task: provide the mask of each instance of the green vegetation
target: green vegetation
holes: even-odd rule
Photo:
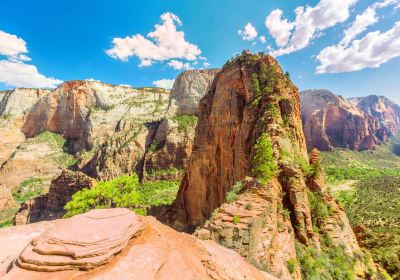
[[[30,139],[28,139],[26,144],[39,144],[44,143],[49,145],[54,151],[48,156],[50,160],[64,167],[69,167],[74,165],[77,161],[73,155],[69,154],[65,146],[66,142],[65,138],[58,134],[50,131],[45,131]]]
[[[283,212],[284,217],[286,220],[290,219],[290,215],[291,213],[289,209],[284,209]]]
[[[0,115],[0,119],[6,121],[7,121],[11,120],[12,116],[12,114],[8,112],[6,113],[2,113],[4,114]]]
[[[326,172],[328,183],[335,184],[350,180],[360,180],[364,178],[372,178],[386,176],[400,176],[400,158],[394,153],[395,145],[384,144],[378,147],[373,151],[363,151],[359,152],[341,149],[336,149],[330,152],[321,152],[322,162]]]
[[[45,179],[41,178],[31,178],[24,181],[17,187],[15,191],[13,191],[13,197],[16,203],[20,204],[35,197],[42,195],[45,191],[45,186],[46,182]]]
[[[12,226],[13,224],[13,218],[18,210],[18,208],[11,208],[13,209],[8,209],[1,211],[0,212],[0,228]]]
[[[303,174],[307,176],[312,172],[311,167],[305,158],[297,154],[293,153],[289,153],[285,151],[281,151],[280,153],[281,161],[292,166],[301,170]]]
[[[137,191],[139,194],[139,206],[146,208],[151,206],[155,206],[170,205],[174,201],[179,188],[179,182],[175,181],[158,181],[154,182],[147,182],[138,186]]]
[[[172,175],[183,174],[184,170],[185,169],[180,169],[176,168],[172,167],[174,168],[160,169],[153,169],[148,172],[148,175],[156,177],[162,175]]]
[[[236,183],[235,183],[231,191],[229,191],[226,195],[225,200],[228,204],[233,202],[237,200],[238,198],[238,193],[242,190],[244,186],[243,186],[242,182],[238,182]]]
[[[45,179],[41,178],[29,178],[13,189],[12,194],[14,201],[18,204],[13,208],[0,211],[0,228],[4,227],[13,226],[13,218],[18,210],[20,205],[25,202],[29,200],[39,196],[45,193],[45,188],[47,183]]]
[[[147,92],[163,94],[168,94],[170,91],[166,89],[162,88],[154,87],[137,87],[133,89],[140,90]]]
[[[374,261],[379,264],[396,280],[400,280],[400,157],[396,154],[398,143],[380,145],[375,151],[364,151],[360,152],[338,149],[331,152],[322,152],[322,162],[326,171],[329,183],[333,185],[332,189],[338,201],[344,208],[352,226],[358,226],[362,229],[359,241],[362,247],[369,250]],[[342,187],[334,187],[344,182],[348,182]]]
[[[256,177],[263,185],[267,184],[273,177],[276,173],[278,169],[277,164],[273,155],[272,143],[267,133],[263,133],[258,139],[254,147],[254,156],[252,162],[252,175]]]
[[[340,192],[338,196],[345,208],[347,214],[352,225],[363,225],[366,229],[365,235],[360,244],[369,250],[372,256],[373,260],[382,265],[394,279],[400,279],[400,177],[390,177],[384,176],[364,179],[357,183],[354,190]]]
[[[296,266],[296,260],[294,259],[290,259],[292,260],[287,261],[287,267],[290,273],[293,274],[295,272]]]
[[[333,214],[333,210],[331,206],[325,202],[320,194],[312,192],[313,191],[308,190],[307,193],[310,209],[311,214],[312,212],[313,224],[318,225],[320,220],[321,220],[330,216]]]
[[[65,216],[69,217],[86,212],[92,209],[104,208],[125,207],[129,208],[140,214],[147,214],[147,209],[153,206],[157,206],[171,204],[175,198],[178,188],[178,182],[169,181],[150,182],[140,185],[138,178],[135,174],[131,176],[125,175],[117,177],[110,181],[105,181],[99,182],[93,189],[84,189],[74,194],[71,201],[67,203],[64,208],[67,212]]]
[[[321,251],[318,251],[311,246],[306,246],[296,241],[296,251],[300,266],[302,277],[305,280],[355,280],[354,269],[354,259],[345,252],[344,248],[338,246],[334,246],[329,238],[325,237],[321,245],[322,246]]]
[[[236,215],[235,215],[232,220],[235,225],[239,223],[240,223],[240,217]]]
[[[33,138],[29,139],[29,142],[34,144],[43,143],[47,143],[51,146],[50,147],[55,149],[59,148],[63,148],[63,147],[65,144],[66,140],[60,135],[56,133],[49,131],[44,131]]]
[[[181,133],[185,133],[187,134],[190,130],[196,126],[198,119],[198,117],[193,115],[177,115],[173,117],[173,121],[177,123],[178,125],[178,132]]]
[[[148,150],[148,152],[152,153],[153,152],[158,151],[156,150],[160,149],[160,143],[157,141],[153,141],[149,147]]]

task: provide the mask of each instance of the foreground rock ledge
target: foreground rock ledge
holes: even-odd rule
[[[236,253],[222,247],[211,241],[198,240],[193,236],[178,232],[160,223],[152,217],[144,217],[136,215],[127,209],[100,209],[68,219],[14,227],[0,230],[0,246],[3,250],[0,254],[0,278],[7,279],[142,279],[277,279],[268,274],[260,271],[246,262]]]

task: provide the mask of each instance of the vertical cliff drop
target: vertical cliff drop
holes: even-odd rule
[[[363,256],[344,212],[326,189],[323,172],[320,167],[318,153],[314,151],[310,163],[301,123],[300,98],[298,90],[273,58],[262,54],[256,55],[245,52],[241,56],[229,61],[217,75],[207,95],[201,100],[199,116],[192,153],[175,202],[166,215],[167,222],[179,230],[193,232],[197,227],[196,234],[200,239],[212,239],[229,248],[236,250],[250,262],[282,279],[301,279],[302,266],[311,249],[329,260],[334,254],[330,250],[335,247],[348,259],[344,259],[349,271],[339,271],[361,277],[366,277],[366,264],[357,256]],[[333,272],[327,269],[318,273],[329,275]]]

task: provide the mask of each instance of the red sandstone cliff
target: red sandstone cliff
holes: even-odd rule
[[[310,150],[314,147],[324,151],[332,150],[334,148],[346,148],[354,150],[359,150],[372,149],[383,141],[386,135],[382,133],[380,123],[371,115],[367,115],[359,108],[347,100],[326,90],[309,90],[301,93],[301,107],[303,127],[308,149]]]
[[[310,173],[304,169],[304,163],[308,166],[308,155],[300,115],[300,96],[298,90],[285,75],[275,60],[270,56],[254,55],[245,53],[225,65],[217,75],[208,94],[200,101],[200,110],[192,154],[176,199],[172,207],[164,216],[168,223],[181,230],[193,231],[197,227],[196,235],[203,239],[212,239],[227,247],[237,251],[249,261],[260,267],[268,267],[268,271],[282,279],[301,279],[300,268],[295,249],[296,241],[322,251],[326,249],[320,240],[324,238],[330,238],[335,246],[344,246],[348,255],[362,254],[345,214],[327,190],[323,175],[317,162],[318,155],[313,154],[311,164],[314,171]],[[254,165],[255,145],[262,135],[266,135],[270,139],[277,171],[267,183],[262,184],[260,180],[252,178]],[[319,218],[317,213],[311,211],[310,196],[317,199],[332,211],[327,217]],[[236,190],[236,200],[227,202],[226,196],[236,184],[241,184],[241,190]],[[365,278],[367,270],[363,264],[359,264],[358,275]],[[296,264],[291,269],[287,268],[289,262]]]

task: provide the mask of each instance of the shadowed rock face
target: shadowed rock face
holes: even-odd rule
[[[301,93],[301,107],[303,127],[308,149],[311,150],[314,146],[320,150],[327,151],[336,147],[341,148],[346,148],[354,150],[359,150],[372,149],[382,141],[385,140],[385,135],[381,133],[378,121],[371,115],[367,115],[359,108],[347,100],[326,90],[309,90]]]
[[[60,175],[52,181],[48,193],[38,197],[34,198],[23,203],[14,218],[14,224],[19,225],[41,221],[59,219],[67,212],[63,209],[67,202],[69,202],[75,193],[85,188],[91,188],[95,185],[96,181],[92,178],[78,171],[72,171],[64,169]]]
[[[2,249],[0,253],[0,278],[5,279],[136,279],[138,280],[169,279],[233,279],[275,280],[276,278],[266,273],[261,272],[246,262],[237,254],[218,245],[211,241],[201,241],[192,236],[176,232],[158,222],[153,218],[138,216],[125,208],[95,210],[69,219],[23,226],[0,230],[0,243]],[[6,245],[11,239],[15,240],[13,246]]]

